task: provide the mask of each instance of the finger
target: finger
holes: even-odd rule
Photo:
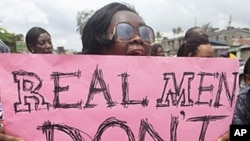
[[[2,124],[0,122],[0,133],[4,133]]]
[[[0,141],[25,141],[23,139],[11,136],[3,134],[0,134]]]
[[[1,119],[0,121],[0,133],[4,133],[3,130],[3,124]]]
[[[217,139],[217,141],[229,141],[230,139],[230,135],[228,130],[227,132],[226,132]]]

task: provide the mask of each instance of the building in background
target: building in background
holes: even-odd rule
[[[212,32],[208,32],[209,39],[211,44],[215,51],[215,56],[218,57],[226,53],[231,53],[238,57],[236,58],[241,58],[246,61],[250,53],[250,32],[248,28],[234,28],[232,27],[225,30],[223,30]],[[164,48],[167,57],[168,56],[172,56],[176,55],[177,51],[180,46],[184,41],[184,36],[179,36],[181,37],[177,37],[169,39],[163,39],[161,43]]]

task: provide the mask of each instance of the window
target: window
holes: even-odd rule
[[[172,40],[172,48],[174,48],[174,40]]]

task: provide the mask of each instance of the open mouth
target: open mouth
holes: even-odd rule
[[[128,55],[135,56],[145,56],[145,51],[143,50],[133,50],[129,52]]]

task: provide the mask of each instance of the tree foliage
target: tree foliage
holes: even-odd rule
[[[8,32],[7,30],[2,27],[0,27],[0,39],[5,42],[10,42],[8,43],[12,42],[13,36],[13,34]]]
[[[8,32],[4,27],[0,26],[0,38],[6,45],[10,47],[11,51],[11,52],[15,52],[16,50],[16,41],[23,41],[24,36],[22,35],[24,34],[16,34]]]
[[[79,32],[80,35],[82,35],[82,32],[85,25],[89,18],[93,15],[94,11],[92,10],[84,10],[86,11],[81,11],[77,12],[77,18],[76,16],[77,24],[77,30],[75,31]]]
[[[164,34],[159,31],[157,31],[155,36],[156,40],[156,41],[160,42],[162,40],[167,39],[167,37],[163,35]]]
[[[173,28],[172,31],[174,35],[178,35],[182,33],[183,33],[183,31],[181,27],[176,27],[178,28]]]

